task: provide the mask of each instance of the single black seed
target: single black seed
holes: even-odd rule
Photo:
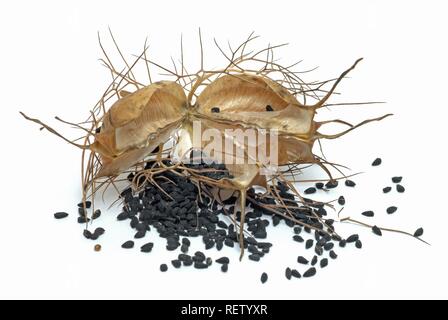
[[[200,262],[194,262],[194,268],[199,269],[204,269],[208,268],[208,265],[206,263]]]
[[[208,266],[212,265],[213,262],[211,258],[209,257],[207,257],[206,262],[206,263]]]
[[[332,250],[334,247],[334,243],[330,242],[329,242],[325,244],[324,247],[325,250],[328,251]]]
[[[331,259],[337,259],[338,255],[332,250],[333,251],[330,251],[329,255]]]
[[[345,181],[345,185],[348,187],[355,187],[356,185],[356,183],[354,181],[346,179],[348,180]]]
[[[256,262],[260,261],[260,257],[261,258],[259,254],[252,254],[248,256],[249,259]]]
[[[186,253],[188,252],[189,248],[188,246],[184,245],[182,245],[181,248],[181,252]]]
[[[86,201],[85,204],[85,208],[88,209],[91,207],[91,201]],[[84,206],[83,202],[79,202],[77,206],[80,208],[84,208]]]
[[[316,275],[316,269],[313,267],[312,267],[306,271],[303,275],[303,277],[307,278],[312,277],[315,275]]]
[[[369,211],[365,211],[361,213],[363,216],[368,217],[374,217],[374,212],[370,210]]]
[[[346,202],[344,196],[340,196],[338,199],[338,204],[341,205],[345,205]]]
[[[190,246],[191,243],[189,239],[187,238],[183,238],[182,240],[182,244],[188,246]]]
[[[300,278],[299,279],[303,276],[295,269],[294,269],[291,271],[291,275],[296,278]]]
[[[295,234],[299,235],[302,231],[302,228],[299,226],[295,226],[297,227],[293,227],[295,228],[293,229]]]
[[[397,211],[397,207],[395,206],[391,206],[386,209],[386,210],[388,214],[392,214],[396,212]]]
[[[420,228],[416,230],[414,234],[414,237],[418,237],[417,238],[422,236],[424,232],[423,228]]]
[[[304,242],[304,240],[301,236],[297,235],[294,235],[293,238],[293,240],[297,242],[302,243]]]
[[[266,111],[270,112],[273,111],[274,111],[274,110],[271,105],[266,105]]]
[[[315,248],[315,253],[319,256],[321,256],[323,253],[323,249],[320,245],[316,245]]]
[[[220,264],[229,264],[229,258],[227,257],[222,257],[220,258],[215,260],[215,262],[216,262]]]
[[[234,241],[228,238],[227,237],[224,241],[224,244],[229,247],[233,248],[234,246]]]
[[[221,110],[217,107],[213,107],[212,109],[211,107],[211,112],[214,113],[219,113],[220,111]]]
[[[405,189],[402,185],[398,184],[397,183],[396,188],[397,192],[401,193],[405,192]]]
[[[329,181],[325,184],[326,188],[330,189],[335,188],[338,186],[338,181],[336,180],[331,180]]]
[[[382,159],[381,158],[377,158],[372,162],[372,166],[378,166],[382,163]]]
[[[89,230],[85,229],[83,232],[83,234],[86,239],[90,239],[92,238],[92,234]]]
[[[168,266],[165,264],[161,264],[160,267],[160,271],[162,272],[166,272],[168,270]]]
[[[58,212],[54,214],[54,218],[60,220],[58,219],[63,219],[69,216],[69,214],[65,212]]]
[[[353,243],[359,240],[359,235],[355,234],[354,234],[350,236],[346,239],[347,244],[348,243]]]
[[[173,267],[178,268],[182,267],[181,266],[181,261],[176,259],[174,260],[171,261],[171,262],[173,266]]]
[[[138,231],[134,236],[135,239],[140,239],[144,237],[145,237],[146,233],[146,231]]]
[[[94,230],[94,234],[100,236],[104,234],[105,233],[105,229],[100,227],[99,227]]]
[[[134,247],[134,242],[132,241],[128,241],[122,244],[122,248],[126,249],[130,249]]]
[[[326,258],[322,259],[320,262],[320,267],[322,268],[326,268],[324,267],[328,266],[328,259]]]
[[[291,269],[288,267],[287,267],[285,271],[285,277],[289,280],[291,279],[292,273]]]
[[[342,248],[344,248],[346,245],[347,241],[346,240],[342,240],[339,242],[339,246]]]
[[[320,190],[324,188],[324,183],[320,182],[316,182],[318,183],[315,183],[316,188]]]
[[[312,260],[311,262],[311,266],[315,266],[316,265],[318,261],[318,257],[315,255]]]
[[[312,248],[314,245],[314,240],[310,239],[306,241],[305,248],[308,249]]]
[[[356,248],[361,249],[362,248],[362,244],[361,240],[357,240],[355,243]]]
[[[146,253],[148,253],[152,251],[154,244],[150,242],[151,243],[148,243],[142,246],[141,248],[141,252]]]
[[[123,221],[129,218],[129,214],[127,212],[123,212],[121,213],[117,216],[117,220],[119,221]]]
[[[95,210],[92,216],[92,218],[93,220],[98,219],[101,215],[101,210],[97,209],[98,210]]]
[[[312,187],[307,188],[304,192],[306,194],[314,194],[316,192],[316,188]]]
[[[389,193],[390,192],[392,188],[388,186],[389,187],[384,187],[383,189],[383,193]]]
[[[298,263],[303,264],[305,265],[309,263],[309,261],[307,259],[302,256],[298,256],[297,261]]]
[[[402,181],[402,177],[400,176],[394,176],[396,177],[392,177],[392,182],[395,183],[400,183]]]
[[[263,284],[268,280],[268,276],[267,273],[263,272],[260,279]]]
[[[372,232],[377,235],[380,236],[382,236],[382,231],[377,226],[373,226],[372,228]]]
[[[221,271],[223,272],[227,272],[228,270],[228,264],[223,264],[221,267]]]

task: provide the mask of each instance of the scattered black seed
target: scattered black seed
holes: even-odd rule
[[[141,252],[146,253],[148,253],[152,251],[154,245],[151,241],[150,243],[148,243],[142,246],[141,248]]]
[[[295,228],[294,226],[294,233],[298,235],[302,232],[302,228],[300,226],[296,226]]]
[[[350,236],[346,239],[347,244],[348,243],[353,243],[359,240],[359,235],[355,234]]]
[[[312,187],[307,188],[304,192],[306,194],[314,194],[316,192],[316,188]]]
[[[308,249],[312,248],[314,245],[314,240],[310,239],[306,241],[305,248]]]
[[[361,213],[363,216],[368,217],[374,217],[374,212],[370,210],[369,211],[365,211]]]
[[[92,238],[92,234],[89,230],[85,229],[83,232],[83,234],[86,239],[90,239]]]
[[[330,251],[329,255],[331,259],[337,259],[338,255],[332,250],[333,251]]]
[[[347,241],[346,240],[342,240],[339,242],[339,246],[342,248],[344,248],[346,245]]]
[[[333,249],[334,247],[334,243],[330,242],[329,242],[324,245],[324,249],[325,251],[329,251]]]
[[[357,240],[355,243],[356,248],[361,249],[362,248],[362,244],[361,240]]]
[[[289,280],[291,279],[292,273],[292,271],[288,266],[285,270],[285,277]]]
[[[217,107],[213,107],[212,109],[211,107],[211,112],[214,113],[219,113],[220,111],[221,110]]]
[[[266,105],[266,111],[270,112],[273,111],[274,111],[274,110],[271,105]]]
[[[268,280],[268,276],[267,273],[263,272],[260,279],[263,284]]]
[[[91,201],[86,201],[85,204],[85,208],[88,209],[91,207]],[[77,206],[80,208],[84,208],[84,206],[83,202],[79,202]]]
[[[181,252],[186,253],[188,252],[189,248],[188,246],[184,245],[182,245],[181,248]]]
[[[320,190],[324,188],[324,183],[320,182],[316,182],[318,183],[315,183],[315,187]]]
[[[202,262],[194,262],[194,268],[199,269],[204,269],[208,268],[208,265],[206,263]]]
[[[146,233],[146,231],[138,231],[134,236],[135,239],[140,239],[144,237],[145,237]]]
[[[228,238],[227,237],[224,241],[224,244],[229,247],[233,248],[234,246],[234,241]]]
[[[99,227],[95,229],[93,234],[96,235],[100,236],[104,234],[105,233],[105,229],[100,227]]]
[[[389,187],[384,187],[383,189],[383,193],[389,193],[390,192],[392,188],[388,186]]]
[[[397,192],[401,193],[405,192],[405,189],[402,185],[398,184],[397,183],[396,188]]]
[[[191,244],[190,240],[187,238],[183,238],[182,240],[182,244],[188,246],[192,245]]]
[[[182,267],[181,266],[181,261],[176,259],[174,260],[171,261],[171,262],[173,266],[173,267],[178,268]]]
[[[128,241],[122,244],[122,248],[126,249],[130,249],[134,247],[134,242],[132,241]]]
[[[377,235],[380,236],[382,236],[382,231],[377,226],[373,226],[372,228],[372,232]]]
[[[372,162],[372,166],[378,166],[382,163],[382,159],[381,158],[377,158]]]
[[[315,253],[319,256],[323,255],[323,249],[320,245],[316,245],[315,248]]]
[[[117,216],[117,220],[119,221],[123,221],[129,219],[129,214],[127,212],[123,212],[121,213]]]
[[[260,257],[261,258],[259,254],[252,254],[248,256],[249,259],[256,262],[260,261]]]
[[[60,220],[58,219],[63,219],[69,216],[69,214],[65,212],[58,212],[54,214],[54,218]]]
[[[392,177],[392,182],[395,183],[400,183],[402,181],[402,177],[400,176],[394,176],[396,177]]]
[[[207,265],[210,266],[212,265],[213,261],[210,257],[207,257],[206,262]]]
[[[328,266],[328,259],[326,258],[322,259],[320,262],[320,267],[322,268],[326,268],[324,267]]]
[[[345,180],[345,185],[348,187],[355,187],[356,185],[357,184],[353,181],[351,180],[346,179],[348,180]]]
[[[98,210],[95,210],[92,216],[93,221],[94,220],[98,219],[101,215],[101,210],[97,209]]]
[[[303,264],[305,265],[309,263],[309,261],[307,259],[302,256],[298,256],[297,261],[298,263]]]
[[[223,272],[227,272],[228,270],[228,264],[223,264],[221,267],[221,271]]]
[[[297,235],[294,235],[293,238],[293,240],[297,242],[302,243],[304,242],[304,240],[301,236]]]
[[[223,264],[229,264],[229,262],[230,262],[228,257],[222,257],[220,258],[215,260],[216,263]]]
[[[168,270],[168,266],[165,264],[161,264],[160,267],[160,271],[162,272],[166,272]]]
[[[328,181],[325,185],[325,187],[329,189],[336,188],[338,185],[338,181],[336,180],[332,180]]]
[[[315,255],[312,260],[311,262],[311,266],[315,266],[316,265],[318,261],[318,257]]]
[[[346,202],[344,196],[340,196],[338,199],[338,204],[341,205],[345,205]]]
[[[294,269],[291,271],[291,275],[296,278],[300,278],[299,279],[303,276],[295,269]]]
[[[303,277],[307,278],[312,277],[315,275],[316,275],[316,269],[313,267],[312,267],[306,271],[303,275]]]
[[[392,214],[396,212],[397,211],[397,207],[395,206],[391,206],[386,209],[386,210],[388,214]]]
[[[424,232],[423,228],[420,228],[416,230],[414,234],[414,238],[415,237],[417,238],[422,236]]]

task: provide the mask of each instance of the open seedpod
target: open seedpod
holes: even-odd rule
[[[296,219],[280,196],[277,187],[279,182],[286,184],[295,192],[299,202],[305,202],[294,187],[295,175],[300,165],[317,164],[329,174],[329,179],[334,180],[326,165],[332,165],[313,153],[314,143],[320,139],[335,139],[365,123],[383,119],[389,115],[364,121],[356,126],[341,120],[318,122],[314,119],[318,109],[325,106],[338,84],[356,65],[360,59],[336,79],[322,82],[304,83],[298,73],[276,63],[273,57],[274,47],[269,47],[256,52],[246,52],[246,46],[257,37],[251,36],[236,49],[227,54],[217,45],[229,63],[224,68],[211,71],[204,70],[201,38],[201,69],[192,75],[186,72],[182,56],[180,72],[170,70],[148,59],[145,49],[131,66],[125,59],[126,72],[118,72],[107,55],[104,62],[113,75],[113,81],[91,113],[86,122],[74,125],[84,130],[83,144],[76,144],[37,119],[28,118],[83,150],[83,199],[92,198],[102,186],[113,184],[121,174],[133,171],[138,173],[132,182],[136,190],[146,183],[157,183],[154,177],[167,170],[186,176],[196,182],[199,188],[207,186],[215,188],[215,195],[224,189],[238,191],[241,213],[239,228],[239,238],[242,256],[245,211],[248,191],[252,186],[263,186],[267,192],[261,197],[269,197],[277,200],[275,206],[270,206],[271,211],[312,229],[322,229],[323,219],[310,212],[309,223]],[[230,175],[219,180],[205,176],[187,164],[191,160],[193,151],[200,151],[213,161],[224,163]],[[272,150],[275,146],[275,167],[259,161],[247,150]],[[332,122],[337,122],[349,126],[347,130],[335,135],[319,134],[319,127]],[[134,78],[133,69],[141,60],[146,65],[150,84],[146,86]],[[152,82],[150,66],[157,66],[176,79]],[[228,132],[244,132],[252,129],[263,139],[240,139]],[[201,138],[211,131],[220,146],[209,153],[207,148],[209,141]],[[333,82],[329,90],[325,91],[322,87]],[[327,231],[332,236],[337,236],[330,227]],[[314,104],[306,104],[307,99],[314,99]],[[129,85],[136,89],[129,90]],[[110,108],[105,107],[112,102]],[[90,153],[86,159],[86,151]]]

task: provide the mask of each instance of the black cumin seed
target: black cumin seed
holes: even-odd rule
[[[372,166],[378,166],[382,163],[382,159],[381,158],[377,158],[372,162]]]
[[[329,181],[325,184],[326,188],[330,189],[335,188],[338,186],[338,181],[336,180],[331,180]]]
[[[300,273],[295,269],[294,268],[291,272],[291,275],[296,278],[300,278],[299,279],[302,277]]]
[[[219,113],[220,111],[221,110],[217,107],[213,107],[212,109],[211,107],[211,112],[214,113]]]
[[[312,187],[307,188],[304,192],[306,194],[314,194],[316,192],[316,188]]]
[[[128,241],[122,244],[122,248],[126,249],[130,249],[134,247],[134,242],[132,241]]]
[[[206,263],[200,262],[194,262],[194,268],[199,269],[204,269],[208,268],[208,265]]]
[[[168,270],[168,266],[165,264],[161,264],[160,267],[160,271],[162,272],[166,272]]]
[[[398,184],[397,183],[396,188],[397,192],[401,193],[405,192],[405,189],[402,185]]]
[[[90,219],[83,216],[79,216],[77,220],[79,224],[83,224],[90,221]]]
[[[127,212],[123,212],[121,213],[117,216],[117,220],[119,221],[123,221],[129,218],[129,214]]]
[[[297,261],[298,263],[303,264],[305,265],[309,263],[309,261],[307,259],[302,256],[298,256]]]
[[[312,277],[315,275],[316,275],[316,269],[313,267],[312,267],[306,271],[303,275],[303,277],[307,278]]]
[[[221,267],[221,271],[223,272],[227,272],[228,270],[228,264],[223,264]]]
[[[373,226],[372,228],[372,232],[377,235],[380,236],[382,236],[382,231],[377,226]]]
[[[302,231],[302,228],[298,226],[295,226],[297,227],[293,227],[295,228],[293,229],[295,234],[299,235]]]
[[[389,187],[384,187],[383,189],[383,193],[389,193],[390,192],[392,188],[388,186]]]
[[[362,244],[361,240],[357,240],[355,243],[356,248],[361,249],[362,248]]]
[[[268,280],[268,276],[267,273],[263,272],[260,279],[263,284]]]
[[[181,248],[181,252],[183,253],[187,253],[189,248],[188,246],[184,245],[182,245]]]
[[[355,242],[359,240],[359,235],[355,234],[354,234],[350,236],[346,239],[346,240],[347,243],[351,243]]]
[[[150,242],[151,243],[148,243],[142,246],[141,248],[141,252],[146,253],[148,253],[152,251],[154,244]]]
[[[344,248],[346,245],[347,241],[346,240],[342,240],[339,242],[339,246],[342,248]]]
[[[211,258],[209,257],[207,257],[206,262],[206,263],[208,266],[212,265],[213,262]]]
[[[90,239],[92,238],[92,234],[89,230],[85,229],[83,232],[83,234],[86,239]]]
[[[306,241],[305,248],[307,249],[311,249],[309,248],[313,247],[314,243],[314,240],[310,239]]]
[[[94,220],[98,219],[101,215],[101,210],[97,209],[98,210],[95,210],[92,216],[93,221]]]
[[[227,237],[224,241],[224,244],[229,247],[233,248],[234,246],[234,241],[228,238]]]
[[[227,257],[222,257],[220,258],[215,260],[216,263],[223,264],[229,264],[229,258]]]
[[[146,231],[138,231],[134,236],[135,239],[140,239],[144,237],[145,237],[146,233]]]
[[[173,266],[173,267],[178,268],[182,267],[181,266],[181,261],[176,259],[174,260],[171,261],[171,262]]]
[[[100,236],[104,234],[105,233],[105,229],[100,227],[99,227],[94,230],[94,234]]]
[[[260,255],[258,254],[252,254],[248,256],[249,259],[253,261],[257,261],[256,262],[260,261]]]
[[[400,176],[394,176],[396,177],[392,177],[392,182],[395,183],[400,183],[402,181],[402,177]]]
[[[374,217],[374,212],[370,210],[369,211],[365,211],[361,213],[363,216],[368,217]]]
[[[271,105],[266,105],[266,111],[270,112],[273,111],[274,111],[274,110]]]
[[[337,259],[337,257],[338,257],[336,253],[332,250],[333,251],[330,251],[329,255],[331,259]]]
[[[334,247],[334,243],[330,242],[329,242],[325,244],[324,247],[325,250],[328,251],[332,250]]]
[[[396,212],[397,211],[397,207],[395,206],[391,206],[386,209],[386,210],[388,214],[392,214]]]
[[[315,255],[312,260],[311,262],[311,266],[315,266],[316,265],[318,261],[318,257]]]
[[[348,187],[355,187],[356,185],[356,183],[354,181],[346,179],[348,180],[345,181],[345,185]]]
[[[414,237],[418,237],[417,238],[422,236],[424,232],[423,228],[420,228],[416,230],[414,234]]]
[[[285,277],[289,280],[291,279],[292,273],[291,269],[288,267],[287,267],[285,271]]]
[[[58,219],[63,219],[69,216],[69,214],[65,212],[58,212],[54,214],[54,218],[60,220]]]
[[[340,196],[338,199],[338,204],[341,205],[345,205],[346,202],[344,196]]]
[[[322,259],[320,262],[320,267],[322,268],[326,268],[324,267],[328,266],[328,259],[326,258]]]
[[[297,235],[294,235],[293,238],[293,240],[297,242],[302,243],[304,242],[304,240],[301,236]]]
[[[182,244],[187,245],[185,246],[190,246],[191,243],[189,239],[187,238],[183,238],[182,240]]]
[[[315,253],[319,256],[321,256],[323,253],[323,249],[320,245],[316,245],[315,248]]]
[[[323,189],[324,187],[324,183],[320,182],[316,182],[318,183],[315,183],[315,187],[318,189]]]
[[[86,201],[85,204],[86,209],[89,209],[91,206],[91,201]],[[77,206],[80,208],[84,208],[84,206],[83,202],[79,202]]]

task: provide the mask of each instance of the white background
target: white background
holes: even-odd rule
[[[448,51],[446,45],[447,1],[313,1],[44,1],[37,1],[2,1],[0,5],[0,40],[1,136],[3,141],[1,161],[2,173],[0,227],[0,298],[136,298],[141,299],[198,298],[284,298],[288,299],[337,298],[447,298],[447,275],[446,144]],[[374,223],[413,231],[421,225],[425,230],[424,238],[433,245],[428,247],[409,237],[392,234],[377,238],[369,230],[350,225],[337,225],[342,234],[359,233],[364,241],[363,251],[352,248],[338,251],[340,258],[312,279],[287,281],[283,275],[286,266],[301,268],[295,262],[298,254],[303,254],[303,246],[291,241],[291,231],[285,227],[269,230],[270,241],[275,242],[271,253],[259,263],[246,260],[241,263],[237,261],[238,249],[222,251],[232,259],[228,274],[221,273],[215,264],[211,270],[182,269],[161,273],[158,264],[171,261],[175,253],[167,253],[154,233],[149,237],[157,243],[152,254],[141,254],[138,249],[124,251],[119,246],[134,235],[128,225],[114,221],[118,208],[107,210],[108,204],[102,204],[103,216],[94,226],[103,226],[108,230],[101,240],[103,252],[93,253],[93,244],[82,237],[82,227],[75,223],[75,206],[79,198],[79,151],[22,119],[19,110],[54,124],[53,115],[75,121],[82,120],[108,84],[108,74],[98,61],[100,52],[97,41],[97,30],[106,37],[108,25],[112,28],[124,52],[137,55],[142,48],[145,37],[149,36],[151,57],[167,62],[170,56],[178,56],[180,33],[184,35],[186,56],[198,60],[197,30],[201,26],[209,65],[213,64],[213,36],[225,45],[227,40],[236,45],[252,31],[261,36],[260,45],[289,42],[291,46],[281,51],[281,58],[290,62],[304,58],[303,69],[320,65],[310,80],[331,78],[337,75],[359,57],[366,58],[338,90],[344,94],[333,101],[388,101],[385,105],[333,108],[320,117],[346,119],[355,121],[392,112],[396,115],[380,123],[374,123],[336,141],[325,142],[327,158],[366,173],[356,179],[358,187],[351,192],[344,186],[324,198],[333,199],[343,193],[348,201],[343,214],[358,218],[362,210],[371,209],[377,212]],[[381,187],[390,184],[391,175],[404,175],[405,194],[381,194]],[[56,221],[51,215],[56,211],[70,211],[70,219]],[[397,214],[387,217],[384,209],[393,203],[399,207]],[[369,164],[378,155],[385,161],[381,167],[373,168]],[[263,271],[269,272],[269,281],[263,286],[258,279]],[[210,255],[217,258],[223,254],[212,251]],[[317,170],[306,176],[316,176]]]

